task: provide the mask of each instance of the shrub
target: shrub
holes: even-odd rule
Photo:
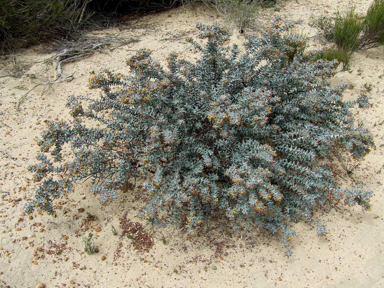
[[[239,0],[202,0],[207,5],[213,7],[222,15],[226,18],[237,27],[242,34],[245,28],[248,28],[252,22],[254,17],[258,10],[260,6],[259,1],[251,1],[251,2]]]
[[[314,19],[311,23],[311,25],[319,29],[320,29],[321,32],[320,32],[324,37],[325,39],[329,41],[334,42],[334,38],[335,28],[334,19],[330,17],[325,16],[321,16],[318,18]]]
[[[87,26],[100,27],[99,22],[102,22],[105,17],[96,17],[90,18],[96,13],[98,16],[103,15],[109,15],[113,12],[119,11],[120,13],[130,11],[148,10],[163,9],[187,3],[190,0],[158,0],[152,1],[110,0],[106,1],[102,0],[22,0],[4,0],[0,2],[0,49],[2,53],[15,49],[25,47],[49,40],[62,37],[69,38],[75,35],[78,30]]]
[[[379,46],[384,44],[384,0],[375,0],[369,8],[365,16],[360,16],[355,13],[354,8],[350,9],[343,17],[338,12],[335,18],[323,16],[314,21],[313,25],[319,28],[326,39],[336,43],[338,49],[342,49],[346,52],[353,52],[358,49],[367,49]]]
[[[8,50],[16,48],[24,47],[35,44],[48,38],[67,35],[77,29],[85,16],[82,12],[82,0],[72,0],[68,1],[60,0],[28,0],[24,1],[16,0],[10,0],[8,1],[1,1],[0,6],[0,37],[1,41],[0,48],[3,53]]]
[[[228,1],[223,1],[223,3],[229,3],[229,7],[227,7],[230,20],[238,27],[241,33],[243,33],[245,28],[249,27],[252,22],[254,21],[254,17],[257,12],[259,8],[259,4],[255,2],[247,3],[245,1],[233,0],[230,1],[226,0]],[[220,4],[223,5],[224,7],[224,4]]]
[[[283,35],[292,25],[282,25],[277,18],[274,25],[260,37],[250,36],[245,44],[246,53],[241,56],[237,46],[225,47],[224,43],[228,38],[228,31],[215,25],[209,27],[198,25],[207,44],[201,45],[189,37],[188,41],[202,54],[195,64],[179,58],[176,53],[171,53],[167,59],[167,70],[151,59],[150,50],[142,50],[127,61],[132,73],[126,77],[106,71],[90,80],[90,88],[99,88],[104,92],[99,98],[71,97],[68,104],[73,119],[72,123],[47,121],[48,128],[38,142],[43,153],[38,155],[39,163],[30,167],[34,174],[33,181],[39,183],[34,200],[25,207],[29,214],[36,208],[54,214],[52,200],[71,190],[73,182],[91,178],[95,185],[90,191],[100,195],[102,203],[115,198],[118,189],[128,190],[133,179],[143,179],[141,196],[147,203],[139,217],[159,221],[164,217],[168,223],[187,227],[190,232],[195,232],[210,221],[213,214],[222,212],[235,228],[256,225],[279,236],[285,244],[295,232],[290,229],[290,221],[304,219],[318,224],[318,234],[324,234],[326,229],[313,218],[313,210],[331,200],[342,200],[348,205],[360,204],[368,210],[371,192],[338,188],[331,168],[324,160],[336,149],[344,149],[360,160],[375,145],[368,131],[354,127],[350,109],[357,102],[342,102],[342,92],[345,86],[332,87],[324,80],[335,75],[336,61],[316,60],[319,52],[304,53],[298,50],[292,62],[288,60],[293,50],[292,45],[296,41],[292,34],[288,41]],[[62,150],[69,144],[74,154],[74,160],[62,159]]]
[[[362,22],[359,16],[355,12],[353,7],[343,16],[338,15],[335,21],[334,40],[337,47],[346,51],[347,52],[352,52],[356,50],[359,46],[359,37],[363,27]]]
[[[239,29],[240,33],[243,33],[245,29],[250,27],[254,21],[255,16],[258,11],[260,7],[269,8],[273,7],[276,3],[276,0],[253,0],[249,1],[239,0],[203,0],[204,3],[209,6],[213,6],[219,13],[223,15],[232,23]]]
[[[186,4],[191,2],[194,0],[155,0],[151,1],[135,0],[94,0],[89,2],[89,6],[90,10],[104,14],[123,14],[129,12],[136,12],[146,10],[159,10],[166,9]]]
[[[384,0],[375,0],[371,5],[367,12],[367,13],[363,22],[363,34],[360,40],[360,48],[371,48],[379,46],[384,44]]]
[[[297,54],[303,54],[307,45],[308,39],[306,35],[293,32],[292,33],[292,29],[288,34],[284,36],[284,44],[292,48],[293,49],[287,51],[288,61],[291,64]]]

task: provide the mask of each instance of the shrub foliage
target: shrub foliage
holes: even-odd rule
[[[79,27],[82,21],[82,5],[80,0],[72,0],[68,1],[60,0],[28,0],[24,1],[16,0],[0,1],[0,48],[2,52],[17,48],[24,47],[38,43],[38,41],[43,41],[49,38],[60,36],[65,36],[72,32]]]
[[[367,49],[380,46],[384,44],[384,0],[375,0],[370,6],[365,16],[356,14],[354,6],[343,15],[338,12],[336,13],[336,17],[329,17],[323,16],[317,19],[314,24],[316,26],[322,30],[322,33],[327,40],[335,42],[337,48],[333,48],[325,52],[328,56],[335,55],[339,61],[343,58],[345,59],[344,63],[347,67],[353,52],[359,49]]]
[[[371,5],[368,10],[365,18],[363,24],[363,34],[360,40],[360,47],[366,49],[379,46],[384,44],[384,0],[375,0]]]
[[[332,48],[324,48],[321,53],[317,57],[317,59],[323,59],[331,61],[333,60],[337,60],[339,64],[343,63],[343,69],[344,71],[348,69],[349,69],[352,56],[352,52],[349,51],[342,48],[334,47],[330,47]]]
[[[338,15],[335,21],[334,38],[336,46],[340,49],[350,52],[357,50],[359,46],[359,37],[363,28],[362,26],[362,22],[359,16],[355,12],[354,6],[343,16]]]
[[[139,0],[135,1],[129,0],[0,0],[0,49],[2,53],[9,52],[10,50],[34,45],[40,42],[62,37],[67,38],[75,37],[80,28],[84,28],[89,26],[100,27],[103,17],[99,18],[100,14],[104,15],[108,15],[119,12],[119,13],[146,10],[158,10],[186,4],[190,0],[165,0],[143,1]]]
[[[308,52],[296,49],[297,54],[292,58],[294,48],[303,46],[303,39],[297,35],[284,33],[292,26],[276,20],[274,25],[260,36],[249,36],[245,45],[246,53],[241,54],[237,46],[229,47],[224,45],[229,35],[226,30],[215,25],[208,27],[200,25],[202,45],[191,38],[187,39],[201,54],[201,58],[194,63],[179,58],[176,53],[171,53],[167,59],[168,67],[164,68],[152,59],[150,50],[142,50],[127,61],[132,73],[127,77],[106,71],[90,80],[90,87],[102,90],[101,98],[71,97],[68,106],[73,119],[71,123],[47,121],[48,128],[38,142],[43,153],[38,155],[39,163],[30,167],[38,184],[34,200],[25,207],[30,214],[35,208],[53,213],[52,200],[71,190],[73,182],[90,178],[95,182],[91,193],[99,194],[103,202],[113,199],[119,189],[127,189],[134,179],[142,179],[142,196],[148,203],[139,216],[155,221],[164,216],[170,224],[186,225],[191,232],[208,223],[213,213],[223,213],[234,226],[255,225],[281,236],[285,243],[294,233],[289,227],[292,220],[303,219],[317,223],[313,218],[313,211],[331,199],[344,201],[348,205],[359,204],[368,209],[371,192],[338,187],[331,168],[324,159],[336,149],[348,150],[357,160],[363,157],[375,146],[368,131],[354,127],[354,122],[349,109],[358,102],[342,102],[342,93],[345,86],[331,87],[326,79],[335,75],[336,62],[316,58],[320,52]],[[66,143],[73,150],[73,161],[61,158]],[[318,234],[323,234],[327,231],[319,224]],[[367,100],[362,95],[359,101]]]

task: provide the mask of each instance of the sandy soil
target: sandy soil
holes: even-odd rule
[[[38,287],[39,283],[51,287],[293,287],[384,287],[384,210],[383,183],[384,169],[383,160],[384,142],[383,133],[384,87],[382,78],[384,74],[384,47],[356,53],[349,71],[340,71],[333,80],[333,84],[348,83],[345,99],[356,99],[360,90],[371,85],[371,108],[354,110],[355,118],[374,135],[377,148],[359,164],[346,159],[346,164],[354,172],[349,176],[340,168],[340,185],[362,184],[366,189],[373,190],[372,211],[366,213],[359,207],[341,207],[318,213],[319,218],[331,232],[325,237],[317,237],[315,227],[304,223],[294,224],[297,234],[292,241],[293,257],[285,258],[285,249],[277,240],[253,231],[245,235],[234,233],[217,221],[210,232],[198,237],[191,237],[171,227],[154,227],[143,221],[143,228],[153,239],[155,245],[146,253],[137,252],[131,240],[121,236],[123,231],[120,221],[126,211],[130,221],[138,221],[136,216],[142,204],[129,193],[121,194],[111,205],[103,206],[90,192],[90,183],[76,185],[75,192],[57,201],[58,214],[56,218],[35,213],[31,216],[22,213],[23,207],[33,196],[32,174],[26,170],[28,166],[35,163],[38,150],[35,140],[45,128],[44,119],[69,119],[65,104],[70,95],[96,95],[100,92],[87,89],[88,78],[106,68],[116,72],[127,73],[125,60],[144,47],[153,50],[153,57],[160,61],[173,50],[191,59],[198,56],[184,40],[186,36],[197,37],[196,22],[211,24],[215,22],[227,25],[223,18],[214,11],[202,6],[191,9],[180,8],[134,20],[126,20],[126,26],[94,32],[87,35],[96,41],[110,39],[112,43],[88,57],[63,65],[61,78],[55,82],[57,72],[55,58],[59,52],[45,54],[46,46],[38,46],[12,54],[0,60],[0,192],[0,287]],[[286,20],[298,22],[297,29],[310,37],[311,48],[320,48],[323,44],[316,29],[308,25],[312,18],[348,9],[351,2],[327,0],[298,1],[291,0],[278,3],[279,11],[272,9],[262,10],[253,23],[255,28],[265,27],[277,14]],[[92,255],[85,254],[83,240],[90,232],[94,234],[99,253]],[[373,0],[355,1],[357,11],[364,13]],[[234,28],[231,42],[242,43],[244,39]],[[96,216],[89,220],[88,214]],[[118,235],[113,235],[113,226]]]

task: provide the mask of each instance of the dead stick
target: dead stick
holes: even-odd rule
[[[15,75],[7,74],[9,75],[4,75],[0,76],[0,78],[10,77],[17,78]]]
[[[18,166],[21,167],[21,165],[16,162],[13,157],[8,154],[5,150],[2,150],[3,154],[9,158],[10,158],[13,163]]]
[[[99,43],[97,44],[93,44],[92,47],[88,47],[83,50],[85,51],[70,50],[64,49],[64,51],[56,57],[57,63],[57,77],[55,81],[56,81],[61,77],[62,71],[61,65],[64,63],[68,62],[73,61],[78,58],[92,55],[96,51],[93,51],[100,47],[106,45],[106,43]],[[69,57],[67,58],[64,57]]]
[[[38,86],[43,84],[41,83],[39,84],[37,84],[25,94],[18,100],[16,107],[17,111],[19,111],[19,108],[21,104],[29,93],[37,87]]]

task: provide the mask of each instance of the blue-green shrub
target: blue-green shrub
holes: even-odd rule
[[[179,58],[176,53],[171,53],[167,59],[168,67],[164,68],[152,59],[150,50],[142,50],[127,61],[131,74],[126,77],[106,71],[90,80],[90,88],[102,90],[101,98],[71,97],[68,106],[73,119],[71,123],[47,121],[48,128],[38,143],[43,153],[38,156],[40,163],[29,168],[35,173],[34,181],[38,183],[34,200],[25,207],[29,214],[36,208],[54,214],[52,200],[71,190],[73,182],[90,178],[95,182],[91,193],[99,194],[103,202],[114,199],[118,190],[127,190],[133,179],[142,179],[142,197],[148,202],[139,216],[156,221],[163,215],[169,223],[185,226],[192,232],[210,221],[212,214],[222,211],[233,225],[255,225],[281,236],[284,243],[295,233],[290,228],[290,221],[303,219],[317,223],[312,217],[314,210],[329,200],[342,200],[348,205],[359,204],[368,209],[371,192],[357,189],[343,189],[337,185],[332,170],[325,159],[337,149],[350,152],[357,160],[363,157],[375,146],[368,131],[354,127],[354,121],[349,110],[356,102],[344,102],[341,95],[345,86],[331,87],[325,80],[335,75],[336,61],[316,60],[320,52],[306,52],[296,49],[297,53],[292,59],[294,41],[300,48],[303,39],[294,35],[282,36],[292,25],[282,25],[277,19],[272,27],[260,36],[250,36],[245,44],[246,54],[241,54],[237,46],[225,47],[224,43],[228,38],[228,31],[215,25],[209,27],[198,25],[206,44],[202,45],[191,38],[187,40],[202,54],[195,64]],[[74,154],[73,162],[62,158],[62,149],[68,143]],[[325,234],[325,228],[318,223],[318,234]],[[100,123],[99,127],[87,123]]]

